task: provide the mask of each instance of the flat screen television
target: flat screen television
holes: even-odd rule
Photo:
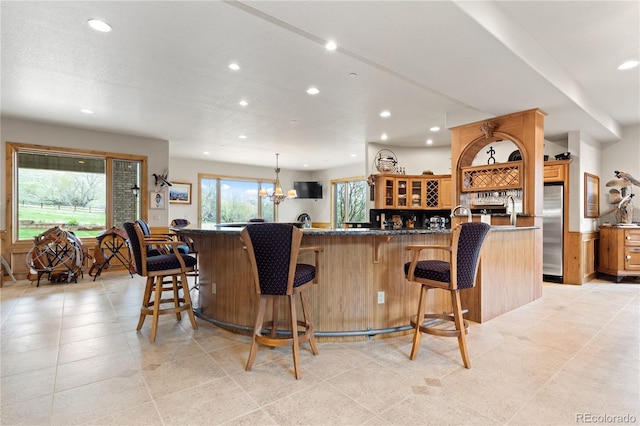
[[[294,181],[294,188],[297,193],[297,197],[303,199],[322,199],[322,181]]]

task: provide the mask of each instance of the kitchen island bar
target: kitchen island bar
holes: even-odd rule
[[[408,282],[404,276],[403,265],[410,260],[405,247],[411,244],[450,245],[450,230],[434,231],[423,229],[383,230],[361,228],[349,229],[303,229],[302,246],[322,246],[325,251],[321,254],[319,284],[308,290],[316,333],[322,339],[359,340],[371,336],[408,330],[409,318],[416,313],[420,286]],[[241,228],[235,227],[212,229],[197,229],[183,228],[174,230],[193,239],[199,253],[200,272],[197,311],[200,317],[232,331],[248,333],[253,325],[258,299],[254,289],[248,257],[239,236]],[[482,322],[530,302],[541,296],[542,277],[535,277],[533,238],[538,229],[534,227],[502,228],[496,226],[489,235],[483,251],[476,288],[461,292],[464,309],[468,309],[467,319]],[[451,312],[451,302],[447,292],[429,292],[428,309],[434,312]],[[442,250],[430,250],[432,258],[448,260]],[[312,254],[302,254],[300,262],[313,263]]]

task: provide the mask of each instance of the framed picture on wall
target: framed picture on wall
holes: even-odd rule
[[[177,182],[173,181],[172,185],[169,189],[169,202],[173,204],[191,204],[191,183]]]
[[[599,177],[588,173],[584,173],[584,218],[599,218]]]
[[[157,209],[162,210],[166,208],[166,205],[165,200],[166,196],[165,192],[151,192],[150,195],[150,209]]]

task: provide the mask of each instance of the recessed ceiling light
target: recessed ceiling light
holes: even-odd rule
[[[384,132],[381,136],[381,140],[386,140],[388,139],[388,135],[385,133]]]
[[[300,122],[298,120],[292,119],[291,121],[290,119],[290,124],[295,125],[296,125]]]
[[[358,76],[358,74],[354,72],[350,72],[352,73],[349,73],[349,77],[350,77],[354,78]]]
[[[315,95],[319,94],[319,89],[318,89],[315,87],[309,87],[306,92],[311,95]]]
[[[96,19],[89,19],[88,21],[88,25],[92,28],[97,31],[104,32],[109,32],[113,29],[110,25],[103,21]]]
[[[436,126],[434,126],[430,128],[430,131],[435,132],[436,132],[440,130],[440,127]]]
[[[247,136],[245,135],[239,135],[239,138],[242,139],[247,139]]]
[[[82,113],[89,114],[94,114],[94,111],[89,109],[82,109],[80,110]]]
[[[618,70],[626,70],[634,68],[638,66],[639,65],[639,61],[637,60],[628,60],[618,66]]]
[[[303,167],[307,168],[308,166],[309,168],[308,164],[304,164]]]
[[[325,48],[330,51],[333,51],[337,49],[337,45],[335,42],[335,41],[330,40],[325,44]]]
[[[210,155],[210,152],[206,151],[205,152],[204,150],[203,155]]]
[[[426,142],[427,145],[429,145],[433,144],[433,140],[431,139],[427,139]]]
[[[380,114],[381,117],[386,118],[390,116],[391,115],[390,111],[384,110],[386,111],[382,111]]]
[[[232,70],[236,71],[240,69],[240,66],[236,63],[231,63],[230,65],[229,63],[229,68]]]
[[[353,153],[349,155],[351,156],[350,157],[354,158],[354,157],[358,156],[357,155]]]
[[[239,103],[239,105],[243,106],[247,106],[248,104],[249,103],[245,100],[241,100]]]

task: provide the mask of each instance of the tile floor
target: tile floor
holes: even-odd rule
[[[8,283],[1,290],[1,425],[90,425],[193,425],[205,424],[292,425],[380,425],[507,424],[512,425],[612,423],[636,424],[640,423],[640,281],[631,280],[618,284],[598,280],[581,286],[545,285],[542,299],[483,324],[472,324],[468,340],[473,368],[463,369],[455,339],[424,336],[417,360],[408,360],[412,338],[408,335],[357,342],[320,342],[320,354],[315,358],[305,344],[302,354],[303,379],[295,381],[289,348],[259,350],[252,372],[244,372],[250,337],[233,334],[199,320],[199,329],[194,332],[185,317],[181,323],[168,316],[162,319],[155,344],[149,343],[150,318],[139,333],[135,331],[143,285],[143,279],[105,273],[95,282],[86,277],[77,284],[43,284],[38,288],[28,282]]]

